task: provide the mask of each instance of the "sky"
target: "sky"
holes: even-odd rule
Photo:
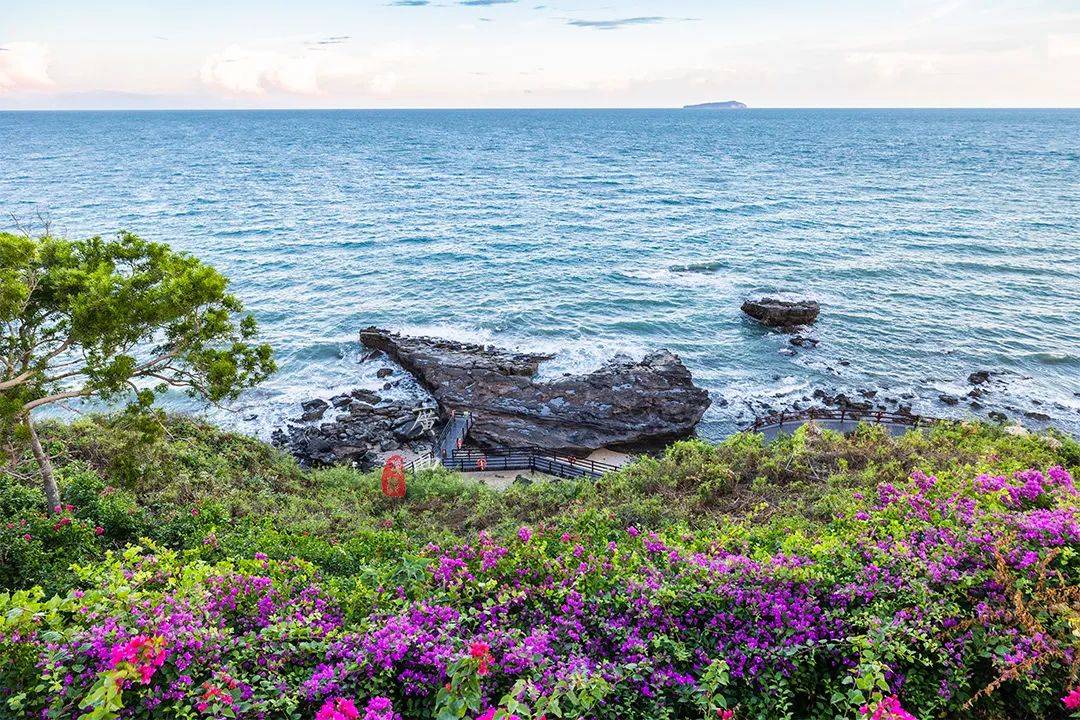
[[[0,0],[0,109],[668,107],[734,98],[755,107],[1080,107],[1080,0],[652,0],[94,0]]]

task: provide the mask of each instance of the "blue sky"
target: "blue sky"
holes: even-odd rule
[[[4,0],[0,18],[0,108],[339,107],[660,107],[734,98],[758,107],[1080,107],[1080,0],[874,0],[829,2],[693,0],[426,0],[187,1]]]

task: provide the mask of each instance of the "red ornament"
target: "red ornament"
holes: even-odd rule
[[[404,458],[400,455],[396,454],[390,456],[387,460],[382,472],[381,479],[381,488],[384,495],[394,498],[401,498],[405,496],[406,488],[404,465]]]

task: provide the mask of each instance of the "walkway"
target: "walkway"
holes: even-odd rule
[[[833,410],[812,408],[803,411],[783,412],[759,418],[742,430],[763,434],[767,443],[782,433],[791,434],[800,426],[813,422],[821,428],[845,433],[853,431],[861,424],[874,424],[884,426],[891,435],[898,436],[918,426],[929,419],[914,415],[879,411],[864,411],[848,409]]]
[[[620,465],[558,454],[538,447],[521,447],[499,448],[489,450],[463,447],[465,439],[473,421],[470,413],[454,414],[436,438],[432,452],[413,461],[406,469],[414,471],[441,464],[446,468],[462,472],[533,471],[565,478],[600,478],[606,473],[619,469]]]

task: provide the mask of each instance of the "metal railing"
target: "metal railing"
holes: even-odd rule
[[[745,427],[743,431],[757,432],[767,427],[783,427],[785,423],[799,423],[815,420],[833,420],[842,422],[885,424],[916,427],[932,419],[917,415],[883,411],[863,410],[852,408],[833,409],[809,408],[804,410],[781,412],[756,418],[753,423]]]
[[[465,472],[512,470],[532,470],[562,477],[587,477],[598,478],[609,472],[618,470],[620,466],[610,463],[560,454],[537,447],[524,446],[520,447],[489,449],[467,448],[455,449],[441,459],[446,467]]]
[[[463,472],[529,470],[567,478],[587,477],[598,478],[609,472],[618,470],[620,465],[561,454],[535,446],[503,447],[490,449],[455,447],[449,442],[449,435],[455,428],[461,429],[460,420],[464,419],[463,439],[474,424],[474,416],[467,412],[459,416],[455,414],[447,421],[436,436],[431,450],[416,458],[405,466],[406,471],[412,473],[442,464],[446,468]]]

